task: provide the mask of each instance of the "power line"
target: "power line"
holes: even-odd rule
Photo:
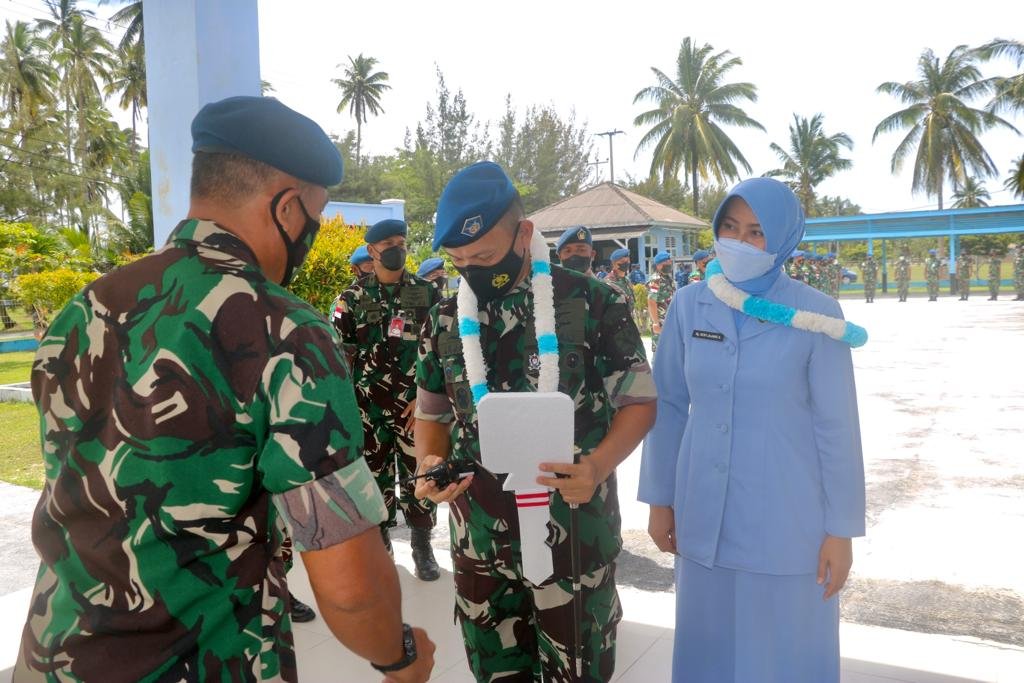
[[[114,184],[118,184],[113,178],[118,178],[123,181],[132,182],[130,178],[117,174],[112,171],[108,172],[110,177],[101,177],[84,173],[74,173],[47,166],[41,167],[11,158],[4,160],[4,164],[13,163],[31,169],[39,169],[47,172],[60,173],[87,180]],[[57,158],[44,153],[28,150],[0,141],[0,146],[38,158],[46,160],[52,160]],[[69,167],[84,171],[92,170],[77,163],[62,159]]]

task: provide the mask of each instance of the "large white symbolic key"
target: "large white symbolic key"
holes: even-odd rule
[[[561,393],[488,393],[479,403],[477,409],[482,465],[494,474],[508,473],[503,490],[515,492],[519,522],[524,577],[538,585],[553,574],[552,550],[547,544],[550,517],[549,490],[535,483],[538,475],[551,476],[538,470],[541,463],[573,463],[574,435],[574,404],[570,397]]]

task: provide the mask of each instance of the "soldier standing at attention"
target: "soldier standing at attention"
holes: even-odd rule
[[[584,226],[574,226],[565,230],[556,243],[555,250],[560,263],[563,267],[592,276],[594,276],[592,268],[594,252],[592,245],[592,235],[589,229]]]
[[[1017,244],[1015,247],[1014,270],[1014,284],[1016,292],[1016,296],[1015,301],[1024,301],[1024,244]]]
[[[1001,259],[997,250],[994,249],[990,251],[990,257],[988,267],[988,287],[990,294],[989,300],[993,301],[997,300],[1001,282]]]
[[[416,273],[417,277],[433,283],[442,298],[447,295],[447,286],[448,278],[443,259],[438,257],[432,257],[423,261]]]
[[[905,248],[897,260],[895,268],[895,275],[897,282],[899,302],[906,302],[909,290],[911,263]]]
[[[959,301],[968,301],[970,292],[971,281],[971,262],[968,254],[961,252],[957,259],[957,265],[958,287],[960,294]]]
[[[867,303],[873,303],[875,292],[877,276],[877,265],[873,257],[870,253],[861,265],[865,298]]]
[[[353,277],[357,280],[373,272],[373,268],[372,259],[369,254],[365,245],[359,245],[353,252],[349,260],[353,273]]]
[[[385,546],[391,548],[389,529],[397,525],[397,507],[401,507],[406,523],[411,529],[411,544],[416,576],[424,581],[438,580],[439,572],[430,543],[431,532],[436,522],[436,508],[428,501],[417,500],[412,482],[401,487],[396,501],[396,480],[412,476],[416,468],[413,441],[413,430],[416,393],[415,370],[419,333],[429,310],[440,298],[437,287],[405,270],[407,224],[395,218],[378,222],[366,231],[365,239],[373,264],[373,273],[354,283],[335,300],[333,320],[352,368],[357,400],[361,412],[365,456],[383,495],[389,516],[380,527]]]
[[[675,285],[672,275],[672,265],[670,255],[664,251],[655,256],[653,260],[655,272],[647,286],[648,292],[648,312],[650,316],[652,332],[652,355],[656,350],[661,331],[662,324],[667,314],[668,308],[675,293]]]
[[[635,294],[632,283],[628,277],[630,265],[630,253],[628,249],[621,248],[612,252],[610,259],[612,267],[607,276],[603,281],[608,284],[613,285],[623,296],[629,310],[631,319],[635,320],[636,311]]]
[[[652,426],[655,410],[653,382],[641,339],[620,294],[599,280],[546,262],[534,263],[531,253],[535,227],[525,216],[519,195],[505,172],[493,162],[479,162],[458,172],[444,189],[438,204],[434,248],[443,247],[475,297],[477,310],[463,310],[455,297],[432,309],[424,328],[417,371],[416,449],[421,471],[448,458],[481,461],[473,385],[483,384],[490,392],[536,392],[540,372],[538,328],[553,324],[558,343],[559,389],[575,401],[575,464],[543,465],[545,471],[564,475],[539,477],[535,483],[554,490],[548,497],[551,515],[554,575],[539,586],[522,577],[516,497],[485,469],[439,492],[434,482],[420,482],[416,493],[450,505],[456,609],[472,674],[479,681],[572,681],[573,629],[582,628],[583,682],[612,680],[614,672],[616,628],[622,614],[615,585],[615,560],[622,545],[615,471]],[[574,620],[568,505],[578,504],[582,598],[587,612],[581,624]],[[534,272],[551,272],[553,295],[534,287]],[[481,358],[483,367],[465,364],[470,357]]]
[[[192,122],[193,158],[189,212],[160,250],[88,284],[56,318],[41,343],[32,372],[33,393],[41,418],[47,479],[33,521],[33,540],[41,560],[13,681],[297,681],[281,532],[284,527],[302,557],[323,616],[338,641],[397,681],[426,681],[431,672],[433,647],[423,631],[403,626],[398,576],[376,529],[387,513],[362,454],[362,435],[349,372],[332,329],[320,313],[285,289],[315,240],[328,189],[342,179],[342,159],[331,141],[316,123],[269,97],[234,97],[205,105]]]
[[[937,301],[939,289],[939,283],[941,271],[941,262],[937,255],[937,250],[933,249],[929,250],[929,256],[925,264],[925,271],[929,302]]]

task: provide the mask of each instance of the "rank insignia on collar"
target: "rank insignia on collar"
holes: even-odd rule
[[[528,366],[531,371],[538,371],[540,368],[540,361],[538,353],[531,353],[528,359]]]
[[[465,220],[461,231],[462,235],[471,237],[476,235],[482,229],[482,218],[481,214],[476,216],[472,217]]]

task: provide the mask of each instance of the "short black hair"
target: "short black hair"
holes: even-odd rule
[[[263,162],[237,154],[199,151],[194,153],[190,188],[192,197],[219,201],[235,207],[245,199],[263,190],[266,185],[283,173]]]

